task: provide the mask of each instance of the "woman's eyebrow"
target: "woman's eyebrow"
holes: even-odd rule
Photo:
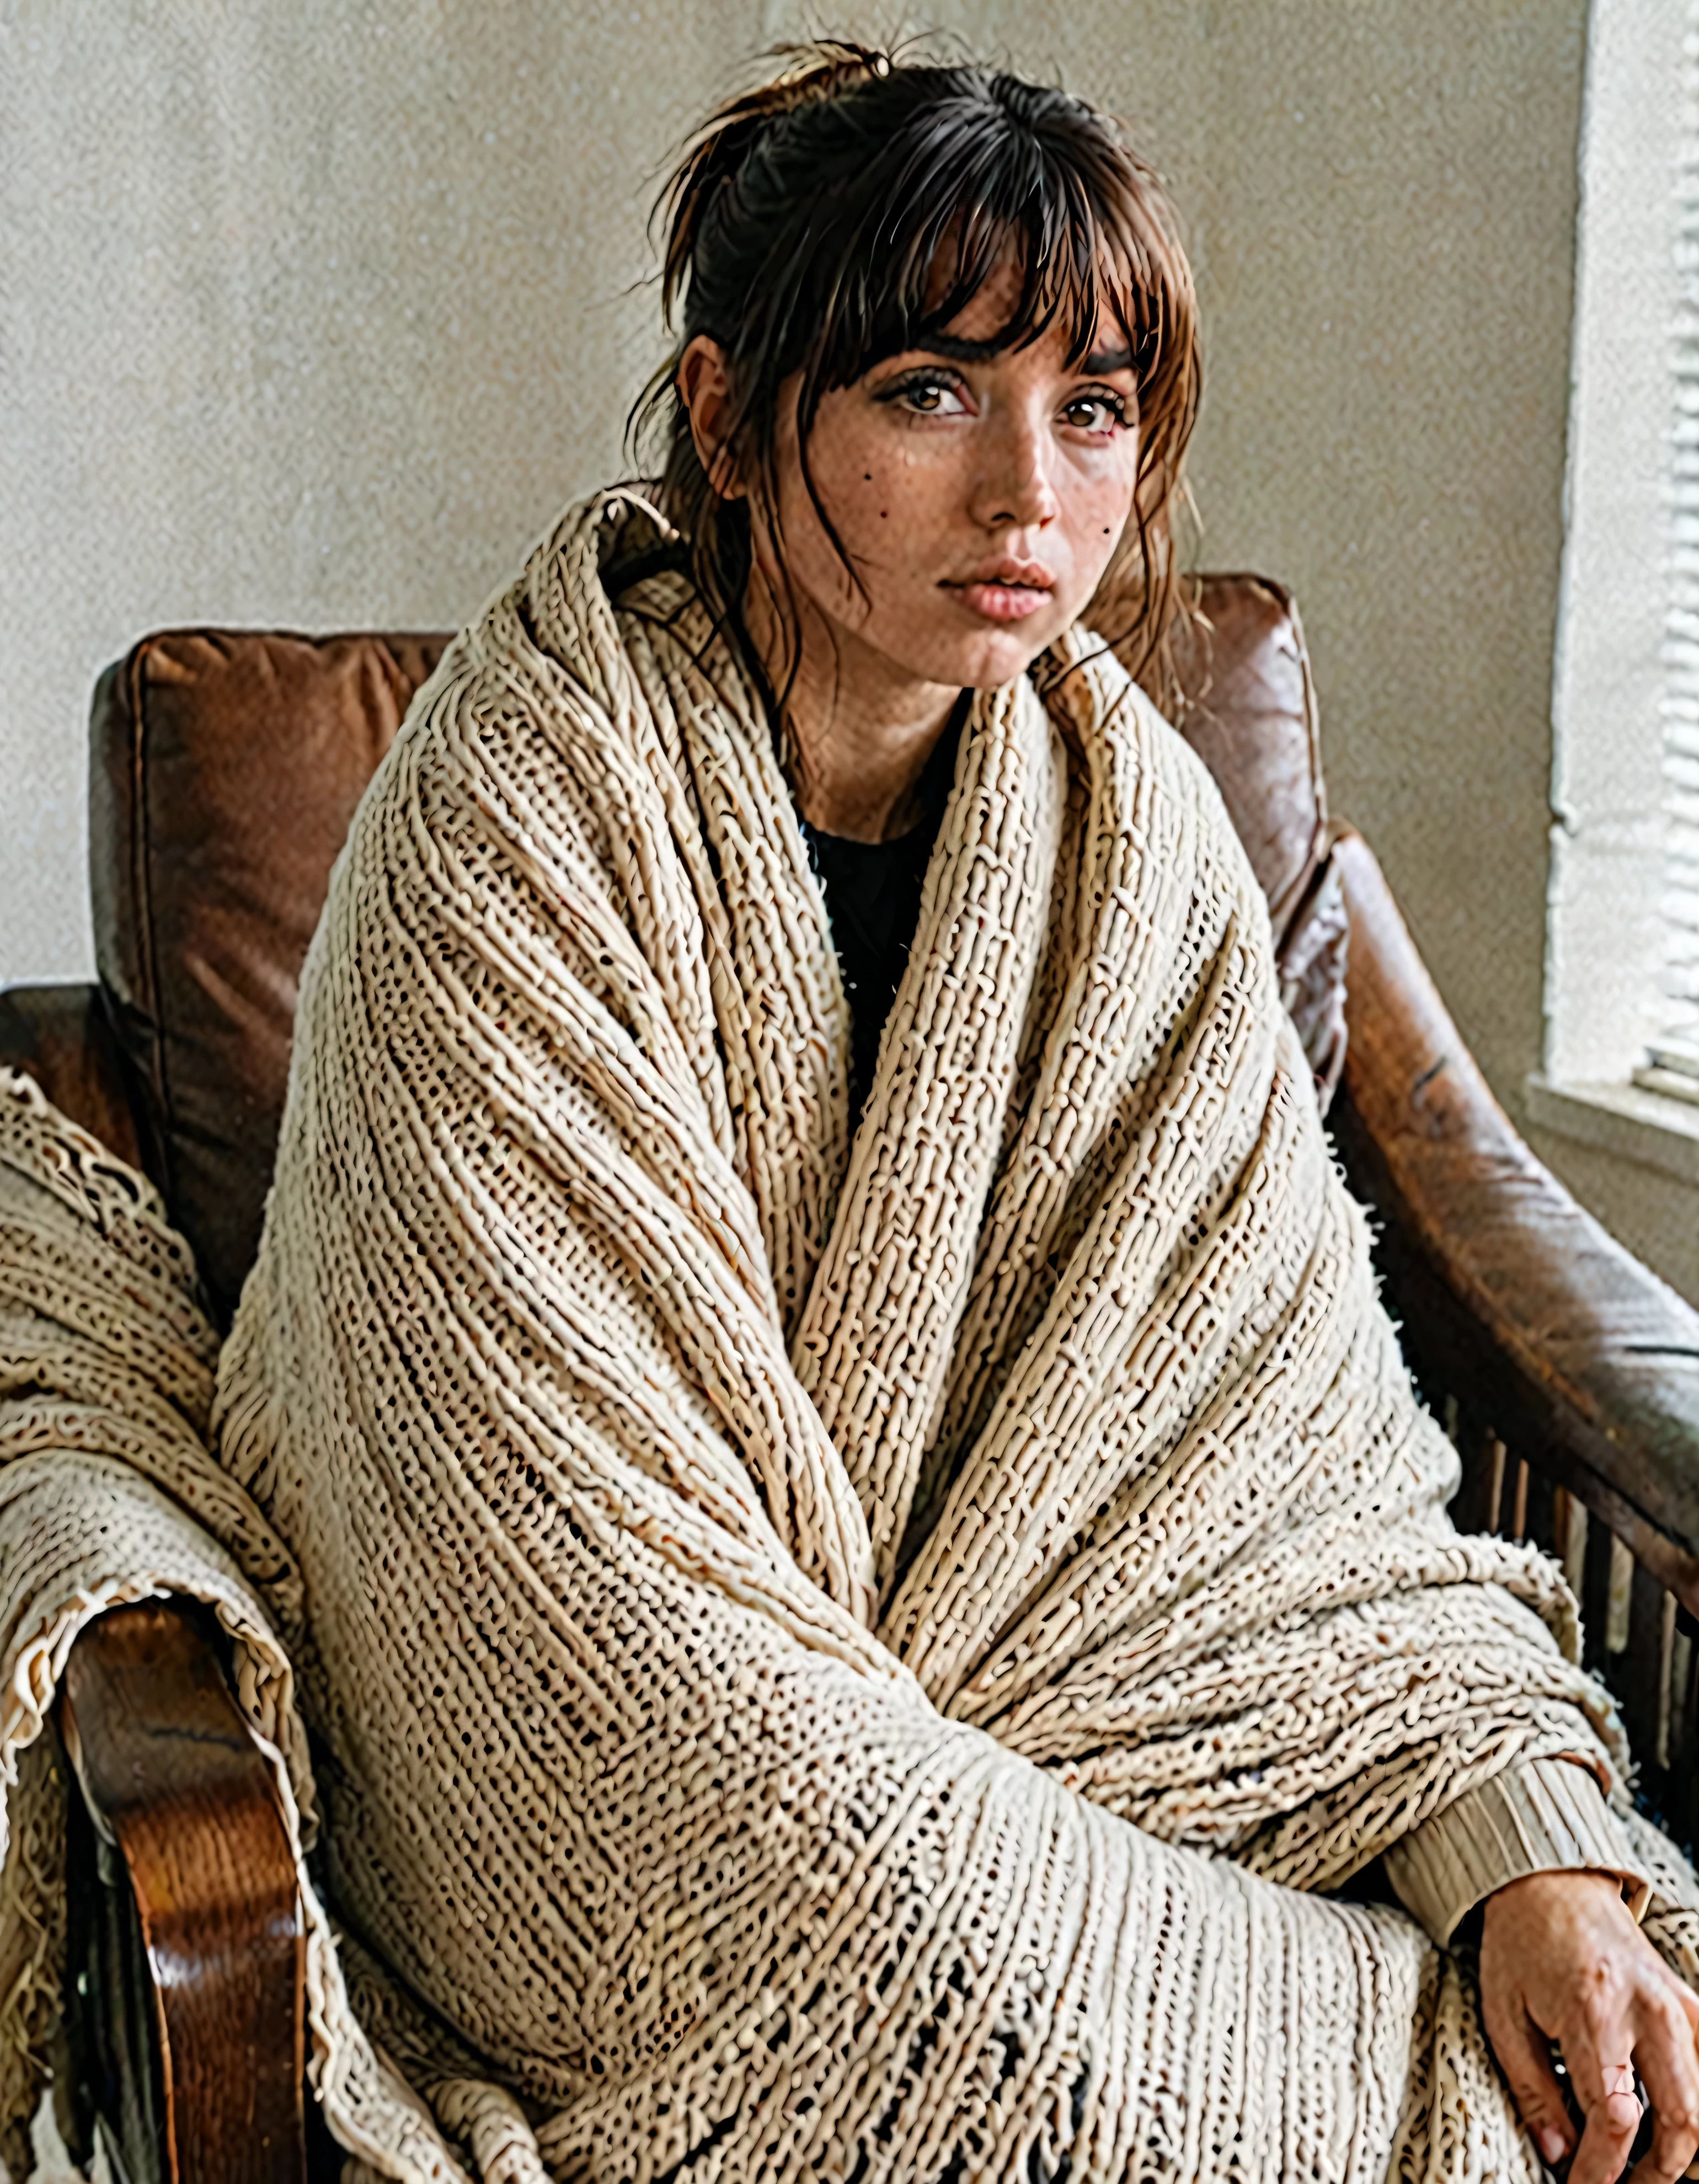
[[[978,342],[938,333],[916,346],[919,353],[936,354],[953,361],[972,363],[989,361],[1000,353],[1003,345],[996,342]]]
[[[1082,368],[1086,373],[1105,375],[1131,368],[1133,361],[1133,352],[1130,346],[1115,349],[1100,350],[1087,357]]]

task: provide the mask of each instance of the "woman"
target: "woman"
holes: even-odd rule
[[[495,2176],[1533,2176],[1532,2138],[1587,2184],[1621,2172],[1647,2086],[1657,2117],[1643,2177],[1679,2176],[1699,2145],[1691,1875],[1627,1808],[1608,1703],[1575,1665],[1573,1602],[1537,1554],[1451,1531],[1451,1451],[1412,1397],[1278,992],[1266,911],[1210,783],[1121,663],[1161,683],[1172,507],[1197,389],[1191,283],[1162,195],[1101,116],[1018,79],[827,47],[715,117],[677,181],[666,272],[682,336],[649,405],[667,442],[661,483],[574,509],[444,660],[360,810],[309,962],[266,1239],[219,1369],[215,1468],[175,1432],[171,1513],[148,1507],[146,1580],[217,1599],[303,1812],[322,1808],[325,1900],[310,1898],[315,2082],[337,2136],[381,2174]],[[64,1172],[65,1133],[19,1092],[5,1142],[14,1207]],[[1336,1892],[1379,1859],[1418,1915]],[[91,1255],[140,1250],[92,1184]],[[1578,2133],[1550,2059],[1557,2039],[1585,2120]],[[89,1585],[42,1641],[62,1658]],[[1442,1946],[1478,1914],[1479,1967]]]

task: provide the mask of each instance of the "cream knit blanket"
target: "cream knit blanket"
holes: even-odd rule
[[[309,960],[266,1236],[219,1369],[186,1258],[151,1193],[15,1081],[0,1106],[0,1725],[14,1767],[0,2007],[14,2042],[46,2011],[56,1788],[36,1732],[75,1630],[113,1599],[177,1589],[217,1602],[292,1821],[320,1835],[338,1938],[305,1871],[314,2076],[334,2128],[371,2172],[404,2178],[1505,2178],[1537,2173],[1479,2033],[1469,1975],[1395,1909],[1325,1896],[1460,1791],[1522,1758],[1582,1751],[1615,1781],[1624,1758],[1603,1695],[1577,1668],[1572,1600],[1537,1553],[1452,1532],[1453,1451],[1414,1400],[1279,997],[1266,910],[1208,776],[1111,659],[1079,632],[1024,682],[975,701],[866,1118],[845,1138],[846,1011],[821,898],[750,683],[680,577],[604,581],[655,534],[642,505],[616,493],[576,510],[443,660],[362,805]],[[1690,1876],[1643,1831],[1663,1892],[1651,1930],[1691,1972]]]

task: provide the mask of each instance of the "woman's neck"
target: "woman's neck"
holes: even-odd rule
[[[919,780],[961,694],[957,689],[916,680],[802,603],[800,655],[791,675],[792,647],[764,583],[755,580],[744,601],[745,626],[772,688],[783,691],[791,784],[799,815],[818,832],[867,844],[897,838],[917,822]]]

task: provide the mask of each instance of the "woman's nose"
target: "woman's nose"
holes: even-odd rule
[[[1010,415],[992,424],[983,443],[981,473],[976,487],[974,515],[987,527],[1011,525],[1022,528],[1042,528],[1059,514],[1059,502],[1049,465],[1053,453],[1049,435],[1038,421]]]

